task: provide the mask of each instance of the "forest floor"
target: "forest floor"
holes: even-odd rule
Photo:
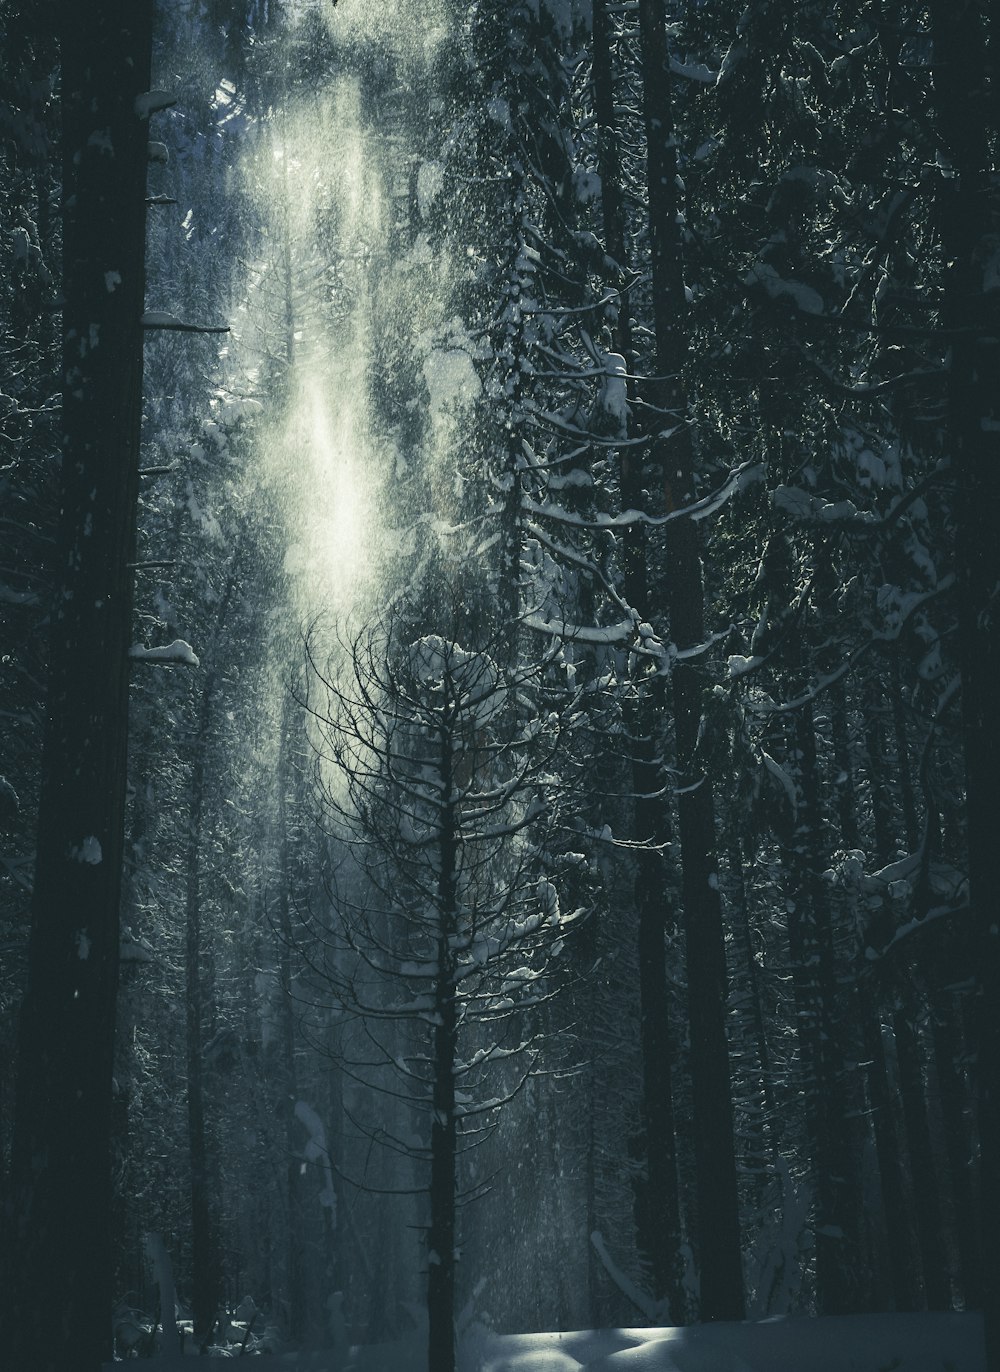
[[[985,1365],[982,1322],[979,1315],[936,1313],[808,1318],[778,1318],[765,1321],[680,1328],[650,1328],[511,1335],[498,1335],[475,1324],[464,1335],[459,1352],[459,1372],[983,1372]],[[273,1372],[427,1372],[423,1338],[416,1335],[398,1343],[354,1349],[347,1356],[321,1352],[277,1354],[267,1360]]]

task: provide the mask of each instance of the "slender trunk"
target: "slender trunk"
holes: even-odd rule
[[[205,1035],[204,1023],[209,992],[203,968],[204,951],[201,900],[201,854],[206,778],[206,754],[215,684],[215,670],[209,672],[203,688],[195,746],[188,825],[186,916],[186,1019],[187,1109],[191,1207],[192,1305],[195,1342],[201,1347],[209,1340],[220,1305],[221,1287],[205,1114],[204,1051]]]
[[[926,1308],[933,1310],[948,1310],[951,1305],[950,1287],[945,1260],[939,1182],[932,1149],[923,1078],[923,1068],[919,1037],[911,1017],[914,1013],[913,996],[907,996],[902,1006],[892,1015],[900,1082],[900,1092],[906,1125]]]
[[[191,1202],[192,1270],[192,1300],[195,1340],[200,1346],[209,1340],[222,1298],[221,1260],[215,1211],[217,1175],[212,1161],[205,1115],[204,1046],[212,1034],[205,1021],[216,1012],[211,956],[203,936],[201,883],[204,813],[208,781],[209,745],[218,680],[216,658],[220,635],[225,625],[236,583],[243,542],[241,533],[232,553],[207,649],[207,667],[200,700],[192,756],[186,863],[186,934],[185,967],[187,1099]]]
[[[891,659],[891,697],[893,732],[896,755],[897,778],[899,789],[907,851],[911,853],[916,852],[920,841],[920,828],[910,762],[910,753],[905,721],[898,659],[895,653]],[[882,851],[891,854],[891,845],[886,843]],[[891,860],[887,855],[885,861]]]
[[[911,1253],[911,1233],[902,1178],[903,1144],[897,1133],[883,1037],[881,1008],[884,989],[875,969],[862,970],[859,991],[868,1070],[868,1082],[879,1171],[894,1299],[898,1311],[916,1310],[915,1273]],[[883,867],[891,861],[895,853],[896,829],[885,764],[885,734],[880,710],[882,698],[876,679],[869,683],[865,730],[872,823],[874,828],[876,861]],[[884,905],[871,919],[863,942],[877,950],[886,946],[893,932],[890,911]]]
[[[859,991],[865,1054],[868,1061],[868,1089],[878,1166],[886,1235],[888,1264],[895,1309],[899,1312],[912,1311],[917,1308],[914,1292],[915,1279],[910,1251],[910,1227],[908,1223],[903,1175],[903,1159],[894,1119],[880,1015],[875,1004],[870,983],[862,980]]]
[[[901,1097],[913,1188],[914,1208],[926,1307],[935,1311],[950,1308],[950,1289],[944,1257],[939,1181],[931,1145],[919,1042],[912,1024],[913,996],[905,990],[906,1003],[902,1009],[896,1008],[892,1017]],[[895,857],[895,826],[888,782],[884,765],[884,737],[877,696],[873,690],[866,725],[866,746],[868,754],[876,859],[883,867]],[[871,924],[879,933],[868,940],[877,946],[887,944],[893,930],[888,910],[883,910]],[[906,769],[905,740],[901,711],[894,711],[898,764]],[[886,1176],[882,1179],[888,1225],[891,1200],[885,1191]],[[910,829],[903,786],[904,826]],[[894,1276],[901,1282],[903,1274],[894,1272]],[[903,977],[904,983],[911,979],[911,972]]]
[[[67,0],[54,11],[62,45],[63,145],[63,378],[61,512],[55,563],[56,584],[27,989],[22,1009],[11,1183],[4,1226],[8,1252],[0,1341],[10,1365],[48,1372],[94,1372],[111,1351],[110,1150],[114,1027],[118,978],[120,894],[126,785],[129,647],[131,642],[139,429],[141,408],[147,126],[136,113],[135,98],[149,86],[152,15],[150,0],[99,0],[83,6]]]
[[[987,44],[995,56],[998,42],[997,19],[991,8],[961,0],[956,4],[937,0],[931,7],[935,101],[944,154],[955,174],[938,182],[941,226],[945,262],[943,322],[951,330],[947,441],[956,483],[956,556],[959,590],[958,652],[962,670],[962,724],[965,759],[970,891],[978,998],[977,1061],[981,1175],[980,1216],[984,1293],[1000,1291],[1000,1015],[1000,932],[995,815],[996,778],[1000,773],[1000,714],[996,707],[996,684],[1000,677],[1000,628],[996,617],[1000,592],[1000,545],[995,514],[1000,505],[1000,340],[996,326],[994,292],[987,292],[985,275],[994,259],[995,189],[991,184],[989,140],[998,138],[996,76],[989,84],[985,61]],[[1000,1301],[986,1301],[987,1367],[1000,1370]]]
[[[834,766],[835,770],[834,786],[837,802],[837,811],[841,846],[846,849],[851,850],[859,848],[860,840],[855,801],[855,785],[853,772],[850,734],[846,693],[843,680],[838,680],[831,689],[830,703]]]
[[[292,933],[289,882],[289,848],[287,822],[288,752],[290,745],[291,700],[286,698],[282,718],[278,780],[278,832],[279,854],[278,895],[278,956],[281,1116],[285,1123],[287,1227],[285,1237],[285,1297],[289,1335],[295,1343],[301,1341],[305,1330],[304,1210],[302,1193],[301,1154],[295,1114],[298,1092],[295,1064],[295,1030],[291,996],[292,985],[291,966]],[[296,350],[296,327],[294,293],[294,270],[290,213],[288,106],[290,97],[286,87],[282,99],[281,215],[282,229],[281,254],[286,391],[290,394]]]
[[[873,1295],[874,1272],[869,1245],[862,1245],[866,1227],[860,1162],[864,1147],[871,1137],[871,1121],[860,1112],[864,1100],[857,1077],[854,1094],[844,1065],[869,1055],[877,1092],[885,1085],[880,1022],[872,1022],[870,1001],[860,983],[865,968],[844,992],[837,989],[835,938],[833,924],[839,913],[841,926],[856,927],[859,913],[855,896],[847,893],[839,897],[827,893],[830,925],[828,991],[833,1035],[828,1050],[830,1061],[828,1071],[838,1077],[838,1117],[832,1121],[848,1171],[843,1178],[843,1209],[850,1219],[845,1237],[846,1259],[853,1269],[854,1280],[849,1299],[854,1310],[878,1308]],[[861,840],[857,809],[848,695],[842,678],[831,686],[829,706],[834,775],[827,777],[827,790],[832,786],[841,849],[858,850]],[[819,607],[835,618],[839,588],[836,542],[816,541],[816,594]],[[819,648],[815,661],[820,672],[835,671],[840,661],[839,650],[830,642]],[[888,1178],[887,1225],[895,1226],[900,1216],[896,1186],[898,1175]],[[878,1080],[880,1058],[883,1069],[883,1079]],[[865,1052],[868,1045],[874,1049],[874,1058]],[[888,1122],[884,1115],[881,1122],[883,1133]]]
[[[769,1141],[769,1151],[776,1165],[778,1161],[781,1131],[774,1095],[771,1057],[768,1043],[758,965],[753,950],[753,938],[745,879],[742,845],[738,836],[732,835],[729,847],[729,860],[731,873],[736,885],[736,895],[734,905],[735,927],[746,971],[759,1074],[760,1092],[764,1110],[764,1122]]]
[[[816,1195],[815,1237],[817,1304],[822,1314],[844,1314],[856,1308],[858,1243],[857,1235],[860,1212],[846,1124],[847,1111],[836,1004],[836,975],[830,897],[821,877],[826,865],[822,842],[815,727],[811,705],[804,705],[793,718],[791,743],[800,800],[798,820],[785,855],[789,881],[789,941],[797,1011],[801,1078],[812,1172]]]
[[[428,1372],[455,1372],[455,1292],[457,1123],[455,1109],[455,1065],[457,1057],[457,992],[452,944],[455,927],[457,891],[457,851],[456,818],[451,798],[454,784],[451,730],[446,725],[441,741],[441,830],[438,842],[439,863],[437,972],[435,984],[435,1024],[432,1043],[433,1065],[430,1200],[430,1223],[428,1233]]]
[[[885,754],[885,735],[879,708],[879,694],[874,682],[866,707],[865,744],[867,754],[872,822],[874,830],[876,860],[882,867],[892,861],[895,855],[897,831],[884,760]],[[884,931],[887,936],[891,935],[891,928]]]
[[[296,1344],[302,1340],[306,1329],[304,1240],[305,1219],[302,1192],[302,1164],[295,1109],[298,1099],[298,1085],[295,1058],[295,1024],[292,998],[293,986],[291,955],[293,944],[290,889],[291,879],[287,803],[290,763],[292,703],[288,696],[284,705],[280,743],[281,753],[277,775],[279,864],[277,897],[279,1013],[281,1064],[280,1071],[281,1113],[285,1123],[287,1216],[285,1290],[289,1336]]]
[[[655,1298],[667,1302],[670,1322],[682,1323],[686,1316],[680,1261],[680,1217],[671,1072],[673,1049],[669,1017],[669,996],[665,958],[665,917],[662,867],[657,854],[639,854],[635,891],[638,910],[639,994],[646,1177],[636,1199],[637,1236],[647,1260]],[[637,829],[640,842],[651,837]]]
[[[598,127],[598,154],[601,179],[602,219],[607,254],[612,258],[621,276],[620,303],[613,333],[615,348],[627,363],[627,375],[633,375],[632,317],[627,277],[628,260],[626,246],[619,122],[616,114],[614,74],[607,0],[593,0],[593,90],[594,109]],[[623,468],[628,461],[626,453],[641,453],[641,448],[626,449],[622,456]],[[635,384],[629,381],[630,394]],[[623,486],[627,479],[623,470]]]
[[[975,1190],[972,1177],[973,1153],[965,1112],[968,1093],[958,1067],[959,1037],[956,1031],[956,1011],[952,997],[939,990],[931,1009],[935,1074],[938,1079],[944,1138],[952,1191],[962,1293],[966,1308],[980,1309],[983,1302],[982,1267],[978,1233]]]
[[[435,1372],[454,1372],[455,1364],[456,1131],[453,1074],[457,1025],[454,989],[441,982],[438,1012],[442,1021],[435,1027],[433,1047],[435,1071],[434,1102],[431,1143],[430,1222],[428,1234],[428,1367]],[[442,947],[438,950],[443,958],[448,958],[447,950]]]
[[[746,1163],[750,1176],[746,1206],[762,1214],[774,1206],[774,1186],[778,1192],[778,1205],[782,1211],[788,1202],[787,1173],[781,1154],[782,1128],[774,1093],[773,1066],[769,1045],[759,966],[755,955],[742,843],[738,832],[734,829],[729,833],[728,864],[733,890],[730,903],[734,946],[737,959],[743,966],[757,1068],[756,1075],[744,1074],[748,1092],[756,1085],[748,1115],[747,1129],[749,1146]],[[762,1292],[768,1301],[772,1292]]]
[[[597,1201],[597,1158],[595,1073],[592,1066],[587,1066],[587,1073],[585,1187],[586,1215],[585,1220],[585,1233],[582,1237],[586,1247],[587,1257],[587,1322],[591,1328],[602,1327],[603,1315],[600,1291],[599,1260],[591,1236],[598,1230]]]
[[[525,210],[523,193],[518,185],[510,210],[515,247],[504,286],[508,298],[502,354],[506,368],[504,421],[506,430],[501,439],[503,450],[500,478],[502,497],[500,524],[499,609],[504,621],[509,627],[509,660],[513,662],[520,631],[522,574],[521,563],[523,528],[524,400],[524,374],[521,363],[525,353],[523,298],[531,293],[532,285],[524,251],[524,226]]]
[[[681,1228],[671,1070],[674,1055],[665,960],[665,940],[668,916],[662,848],[669,840],[669,816],[662,798],[663,774],[657,761],[651,705],[640,688],[638,698],[626,711],[626,728],[630,731],[634,840],[650,848],[637,854],[633,889],[638,923],[638,960],[643,1096],[643,1126],[646,1175],[636,1194],[637,1237],[656,1299],[667,1303],[671,1323],[683,1324],[687,1313],[682,1281]],[[605,0],[594,0],[594,100],[599,128],[604,230],[608,251],[623,271],[626,263],[619,145],[608,18]],[[644,527],[636,522],[625,531],[623,592],[627,601],[643,620],[650,618],[651,603]],[[643,464],[640,447],[622,449],[620,493],[622,508],[640,508],[643,501]],[[628,375],[633,375],[632,330],[628,294],[623,291],[614,340]]]
[[[328,1261],[329,1288],[344,1295],[344,1309],[350,1309],[350,1271],[347,1237],[348,1212],[343,1180],[338,1169],[342,1165],[344,1132],[343,1074],[339,1065],[342,1050],[340,1046],[338,1025],[331,1020],[329,1034],[331,1063],[327,1075],[328,1097],[327,1113],[330,1124],[329,1133],[329,1145],[333,1167],[334,1204],[329,1236]]]
[[[696,665],[681,660],[673,674],[673,707],[679,777],[678,812],[686,938],[700,1273],[700,1313],[703,1320],[740,1320],[745,1313],[729,1055],[725,1024],[727,988],[722,911],[715,853],[715,817],[712,784],[695,755],[702,721],[702,684]],[[662,469],[668,508],[682,508],[694,499],[695,456],[681,375],[688,351],[677,155],[673,120],[670,65],[662,0],[639,0],[639,17],[643,64],[643,105],[645,121],[657,372],[661,377],[653,391],[658,409],[674,426],[670,437],[658,436],[653,450]],[[667,587],[672,641],[683,651],[704,639],[704,602],[699,525],[682,517],[669,526],[667,542]]]

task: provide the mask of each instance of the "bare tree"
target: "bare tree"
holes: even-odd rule
[[[359,1051],[346,1055],[345,1071],[373,1089],[405,1102],[422,1126],[418,1145],[390,1125],[372,1134],[381,1144],[426,1166],[429,1365],[436,1372],[453,1372],[457,1220],[460,1203],[481,1193],[482,1182],[461,1191],[461,1157],[490,1134],[503,1107],[519,1092],[538,1060],[531,1011],[556,994],[561,978],[557,962],[564,936],[582,912],[563,913],[556,890],[561,868],[574,857],[558,853],[558,804],[550,763],[576,718],[573,701],[557,678],[559,649],[531,667],[503,667],[501,651],[467,651],[454,634],[408,637],[400,614],[390,614],[350,637],[340,669],[315,670],[327,699],[314,711],[322,794],[334,827],[353,857],[354,876],[338,878],[314,970],[358,1028]]]

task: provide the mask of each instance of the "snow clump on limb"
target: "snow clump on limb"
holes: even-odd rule
[[[103,859],[102,845],[95,836],[91,835],[84,838],[78,847],[74,847],[71,851],[71,857],[78,862],[87,865],[99,865]]]
[[[426,689],[436,694],[448,692],[471,727],[482,728],[496,718],[506,703],[507,693],[500,668],[487,654],[469,651],[454,642],[432,633],[417,640],[411,647],[411,663],[415,678]]]

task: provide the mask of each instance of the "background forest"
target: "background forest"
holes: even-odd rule
[[[513,1332],[861,1312],[984,1309],[1000,1286],[1000,933],[996,898],[1000,545],[1000,17],[988,0],[474,0],[103,0],[58,8],[2,0],[0,24],[0,1194],[8,1243],[0,1323],[17,1367],[94,1370],[112,1348],[124,1356],[174,1348],[173,1281],[187,1343],[254,1351],[380,1343],[426,1325],[432,1372],[451,1372],[456,1324]]]

